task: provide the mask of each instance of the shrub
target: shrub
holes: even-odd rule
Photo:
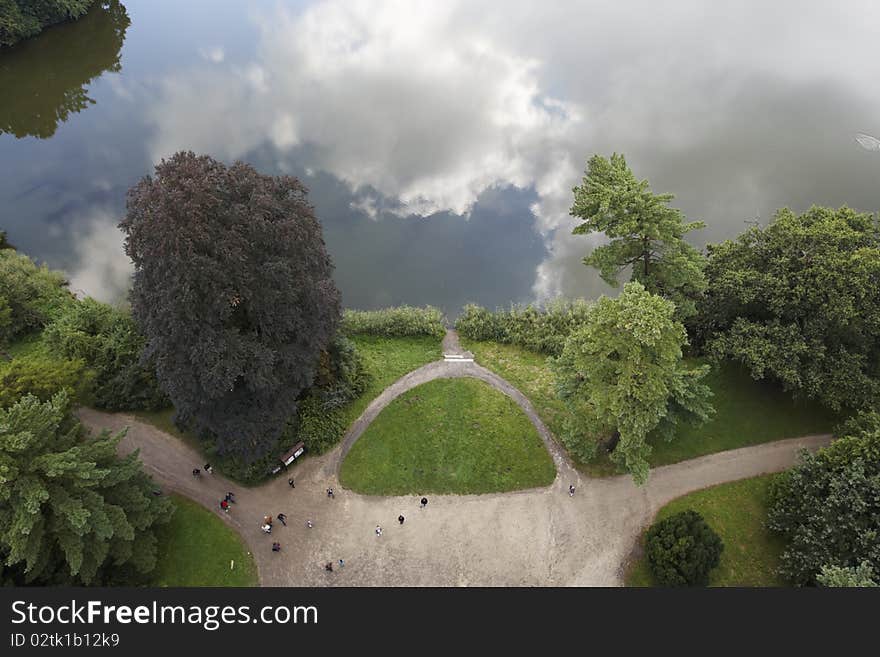
[[[297,440],[303,441],[309,453],[320,454],[324,453],[333,447],[340,441],[346,430],[344,415],[340,408],[330,406],[316,395],[307,397],[300,405],[297,421]]]
[[[39,267],[29,258],[10,249],[1,249],[0,254],[0,342],[12,341],[30,332],[41,329],[76,300],[66,287],[67,282],[61,273],[49,270],[46,266]]]
[[[364,334],[388,337],[426,336],[442,339],[446,332],[446,323],[444,315],[439,309],[429,306],[422,308],[407,306],[399,306],[372,311],[345,310],[343,318],[343,331],[348,335]]]
[[[85,363],[81,360],[62,360],[52,359],[41,356],[15,358],[7,363],[0,364],[0,408],[10,406],[18,402],[24,395],[31,394],[44,402],[49,400],[58,392],[66,390],[72,399],[81,403],[90,402],[90,391],[93,377],[91,373],[86,371]]]
[[[492,341],[520,346],[541,353],[557,356],[561,353],[566,339],[574,330],[584,324],[591,304],[581,299],[574,300],[555,300],[542,309],[531,305],[523,306],[512,306],[510,310],[499,310],[491,312],[481,306],[470,304],[465,307],[455,323],[456,330],[465,338],[482,341]]]
[[[371,377],[365,366],[363,359],[352,342],[338,333],[326,350],[321,353],[312,390],[328,407],[339,408],[360,396],[367,388],[371,381]]]
[[[658,583],[664,586],[707,586],[710,571],[718,565],[723,548],[723,544],[720,538],[708,525],[699,513],[691,509],[668,517],[654,524],[646,534],[646,548],[649,567]]]
[[[854,568],[864,563],[876,572],[880,572],[880,414],[872,412],[863,414],[843,427],[840,438],[815,454],[803,453],[800,463],[777,478],[771,490],[771,502],[768,515],[768,527],[782,535],[787,545],[781,556],[780,572],[797,585],[814,584],[823,567]]]
[[[45,341],[54,352],[66,358],[81,358],[95,371],[95,406],[109,410],[158,410],[168,406],[168,399],[159,387],[152,369],[140,363],[144,342],[130,314],[123,310],[88,298],[72,305],[45,330]]]

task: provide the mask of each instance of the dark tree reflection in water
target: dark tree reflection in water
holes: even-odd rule
[[[60,123],[96,102],[88,96],[88,84],[106,71],[117,72],[121,70],[120,54],[130,20],[125,7],[116,0],[98,2],[88,13],[78,20],[48,28],[41,34],[0,52],[0,134],[8,133],[20,138],[31,136],[43,139],[53,136]]]

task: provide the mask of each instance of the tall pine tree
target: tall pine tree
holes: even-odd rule
[[[696,313],[696,300],[706,288],[703,256],[683,239],[686,233],[704,227],[704,222],[685,222],[680,210],[669,207],[672,194],[653,194],[646,180],[638,180],[628,166],[623,155],[614,153],[610,160],[596,154],[590,159],[582,185],[573,189],[574,201],[570,214],[584,221],[573,230],[573,234],[603,233],[611,240],[609,244],[596,247],[584,260],[584,264],[597,268],[603,280],[616,288],[620,272],[629,266],[632,270],[631,280],[642,283],[646,290],[676,303],[676,319],[683,320]]]
[[[173,511],[170,499],[151,494],[155,486],[143,471],[136,452],[120,459],[115,449],[125,433],[89,435],[71,413],[67,393],[61,392],[45,403],[30,394],[8,408],[0,410],[0,578],[8,583],[87,584],[106,582],[111,568],[116,575],[129,569],[139,573],[148,573],[155,567],[157,542],[153,530],[155,524],[167,522]]]

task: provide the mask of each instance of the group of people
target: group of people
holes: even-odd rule
[[[422,497],[420,501],[420,509],[426,508],[428,501],[427,497]],[[381,526],[377,525],[375,529],[375,533],[377,536],[381,536],[383,531]],[[400,514],[397,519],[399,523],[399,525],[403,525],[405,521],[405,516],[402,514]]]
[[[227,492],[224,499],[220,503],[220,507],[224,512],[228,513],[230,504],[235,503],[234,494],[231,492]]]
[[[220,503],[220,508],[227,514],[231,503],[235,503],[234,494],[228,491],[225,497]],[[271,534],[273,523],[272,515],[266,515],[260,528],[267,534]],[[281,552],[281,544],[278,542],[272,542],[272,552]],[[328,498],[335,499],[335,494],[332,487],[327,487],[326,492]],[[213,470],[210,462],[203,465],[204,472],[212,474]],[[286,514],[278,513],[276,517],[286,527]],[[420,500],[420,509],[425,509],[429,500],[423,496]],[[376,537],[381,537],[383,532],[382,527],[378,524],[375,529]],[[406,517],[401,513],[397,518],[399,525],[403,525]],[[325,569],[329,572],[333,571],[333,562],[326,562]],[[192,472],[194,477],[200,477],[200,468],[194,468]],[[314,526],[312,519],[306,519],[306,527],[310,529]],[[295,488],[294,478],[290,477],[287,482],[291,488]],[[569,485],[569,495],[573,497],[575,490],[574,485]],[[344,566],[344,561],[339,558],[339,567]]]
[[[213,469],[210,463],[206,463],[203,467],[204,471],[209,474],[213,474]],[[198,478],[202,471],[198,468],[193,468],[192,473],[193,477]]]

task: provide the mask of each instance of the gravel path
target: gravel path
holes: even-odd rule
[[[202,466],[205,459],[181,441],[131,416],[81,409],[78,415],[92,430],[129,428],[119,450],[126,453],[139,448],[146,470],[165,488],[179,492],[213,510],[240,533],[255,556],[263,586],[537,586],[570,585],[613,586],[622,584],[622,567],[640,533],[659,508],[676,497],[711,485],[782,470],[793,464],[800,448],[815,449],[831,441],[828,435],[808,436],[728,451],[653,469],[647,484],[639,489],[628,476],[599,479],[580,477],[526,398],[503,379],[474,363],[438,361],[407,374],[381,393],[350,428],[340,446],[324,456],[305,458],[291,469],[297,488],[291,489],[285,475],[255,488],[243,488],[216,474],[192,478],[191,469]],[[542,489],[486,495],[430,495],[427,508],[419,509],[419,495],[398,497],[362,496],[338,487],[337,472],[344,456],[369,423],[395,397],[414,386],[436,378],[470,376],[483,380],[513,398],[532,420],[553,457],[558,471],[553,485]],[[262,517],[286,513],[288,527],[276,523],[271,536],[260,530]],[[234,492],[238,501],[227,515],[219,510],[219,501],[228,490]],[[324,572],[323,563],[345,559],[345,567]],[[271,553],[272,541],[282,542],[282,553]],[[335,488],[335,500],[326,497],[327,486]],[[577,486],[574,498],[568,495],[569,483]],[[401,513],[407,518],[402,526],[396,519]],[[377,524],[383,527],[382,537],[375,534]]]

